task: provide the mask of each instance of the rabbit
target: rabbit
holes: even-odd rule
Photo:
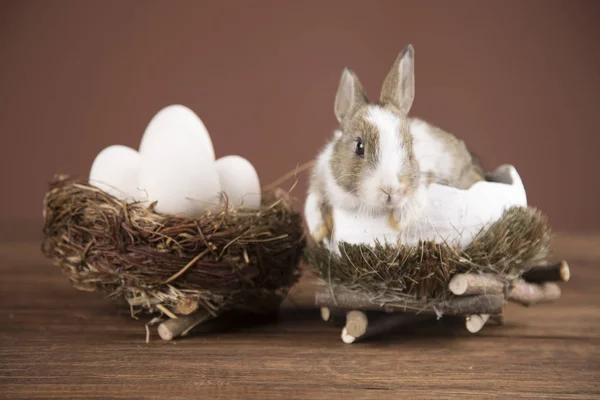
[[[387,215],[390,226],[399,232],[419,215],[427,200],[426,191],[428,184],[438,183],[464,189],[479,181],[484,180],[484,172],[477,157],[470,153],[464,143],[449,133],[420,119],[408,116],[415,96],[414,62],[414,47],[409,44],[402,51],[395,61],[383,84],[379,101],[370,103],[355,73],[347,67],[343,71],[334,102],[334,110],[339,126],[329,143],[325,146],[317,157],[311,174],[305,212],[309,233],[318,242],[331,238],[333,227],[332,207],[375,216]]]

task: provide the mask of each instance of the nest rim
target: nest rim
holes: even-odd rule
[[[490,274],[508,283],[519,278],[532,267],[549,257],[552,235],[546,216],[535,207],[509,207],[500,219],[480,231],[475,237],[471,244],[462,249],[450,244],[431,241],[423,241],[414,246],[376,242],[373,246],[365,244],[338,243],[339,254],[332,253],[324,244],[309,240],[304,253],[305,262],[317,277],[321,286],[327,286],[332,293],[337,289],[366,294],[374,300],[382,296],[388,300],[407,301],[419,300],[432,301],[444,301],[453,297],[448,288],[448,284],[452,277],[460,273],[471,273]]]

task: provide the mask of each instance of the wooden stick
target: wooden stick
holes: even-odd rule
[[[312,160],[304,163],[305,164],[298,165],[292,170],[288,172],[279,178],[272,182],[262,188],[262,191],[269,191],[275,188],[292,177],[296,177],[299,173],[313,167],[316,161]]]
[[[476,333],[480,331],[491,316],[488,314],[479,314],[477,315],[471,315],[466,317],[466,327],[468,331],[472,333]]]
[[[366,333],[369,321],[365,312],[357,310],[352,310],[347,313],[345,327],[347,334],[356,338],[362,336]]]
[[[179,314],[185,315],[189,315],[196,311],[199,307],[198,298],[191,296],[185,296],[180,299],[175,309],[175,311]]]
[[[522,281],[514,281],[509,288],[507,297],[509,301],[515,302],[525,306],[529,306],[534,304],[550,302],[560,299],[561,291],[558,285],[553,282],[547,282],[539,284],[529,283]]]
[[[317,306],[332,308],[339,308],[365,310],[392,312],[394,308],[372,301],[368,295],[362,292],[351,291],[344,289],[336,289],[333,296],[329,287],[322,287],[317,289],[315,302]]]
[[[348,334],[345,326],[342,330],[341,334],[341,338],[343,342],[347,344],[351,344],[355,342],[357,338]]]
[[[180,316],[177,318],[168,320],[162,323],[158,327],[158,333],[163,340],[172,340],[176,337],[186,335],[191,329],[200,324],[215,317],[206,310],[202,309],[190,315],[184,316]]]
[[[323,321],[329,321],[331,317],[331,312],[329,308],[327,307],[321,307],[320,310],[320,314]]]
[[[496,295],[488,295],[457,297],[448,300],[435,302],[412,299],[401,299],[385,295],[375,297],[363,292],[353,291],[336,287],[333,296],[329,287],[322,287],[317,289],[316,302],[318,306],[343,308],[351,310],[365,310],[390,312],[405,311],[413,311],[419,313],[434,313],[438,315],[448,314],[453,315],[498,314],[503,311],[504,303],[504,296]]]
[[[170,318],[177,318],[177,315],[161,304],[156,304],[156,308],[166,315]]]
[[[183,274],[190,268],[194,265],[204,256],[212,249],[208,248],[198,254],[191,260],[181,269],[176,273],[162,283],[169,283],[181,276]]]
[[[342,310],[335,308],[321,307],[320,311],[322,320],[328,322],[336,326],[344,326],[346,322],[346,313]]]
[[[494,295],[503,294],[505,290],[505,283],[496,277],[488,274],[469,274],[461,273],[454,276],[450,281],[448,287],[453,294],[462,296],[465,295],[480,295],[485,294]]]
[[[549,263],[534,266],[523,274],[523,278],[527,281],[536,283],[549,281],[556,282],[567,282],[570,278],[570,269],[568,263],[564,260],[559,262]]]
[[[369,315],[368,319],[366,314],[360,311],[353,310],[349,312],[347,317],[348,321],[346,325],[342,330],[341,334],[341,338],[344,343],[348,344],[384,333],[388,333],[400,327],[433,317],[430,315],[419,315],[410,313],[390,313],[392,314],[379,313],[379,315]]]
[[[435,306],[436,310],[439,314],[462,315],[485,314],[498,314],[503,311],[505,300],[504,296],[498,295],[480,295],[476,296],[472,296],[458,297],[442,302]]]

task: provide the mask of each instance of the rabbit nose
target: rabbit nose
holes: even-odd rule
[[[384,186],[380,187],[380,191],[389,197],[390,197],[398,192],[400,188],[391,186],[389,185]]]
[[[380,190],[385,196],[385,202],[389,204],[390,203],[392,203],[393,198],[394,200],[394,195],[399,192],[399,188],[395,188],[391,186],[382,186],[381,188],[380,186]]]

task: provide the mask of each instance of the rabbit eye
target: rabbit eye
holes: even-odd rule
[[[364,148],[365,148],[363,140],[361,138],[357,138],[356,148],[355,151],[356,155],[361,156],[359,157],[364,157]]]

